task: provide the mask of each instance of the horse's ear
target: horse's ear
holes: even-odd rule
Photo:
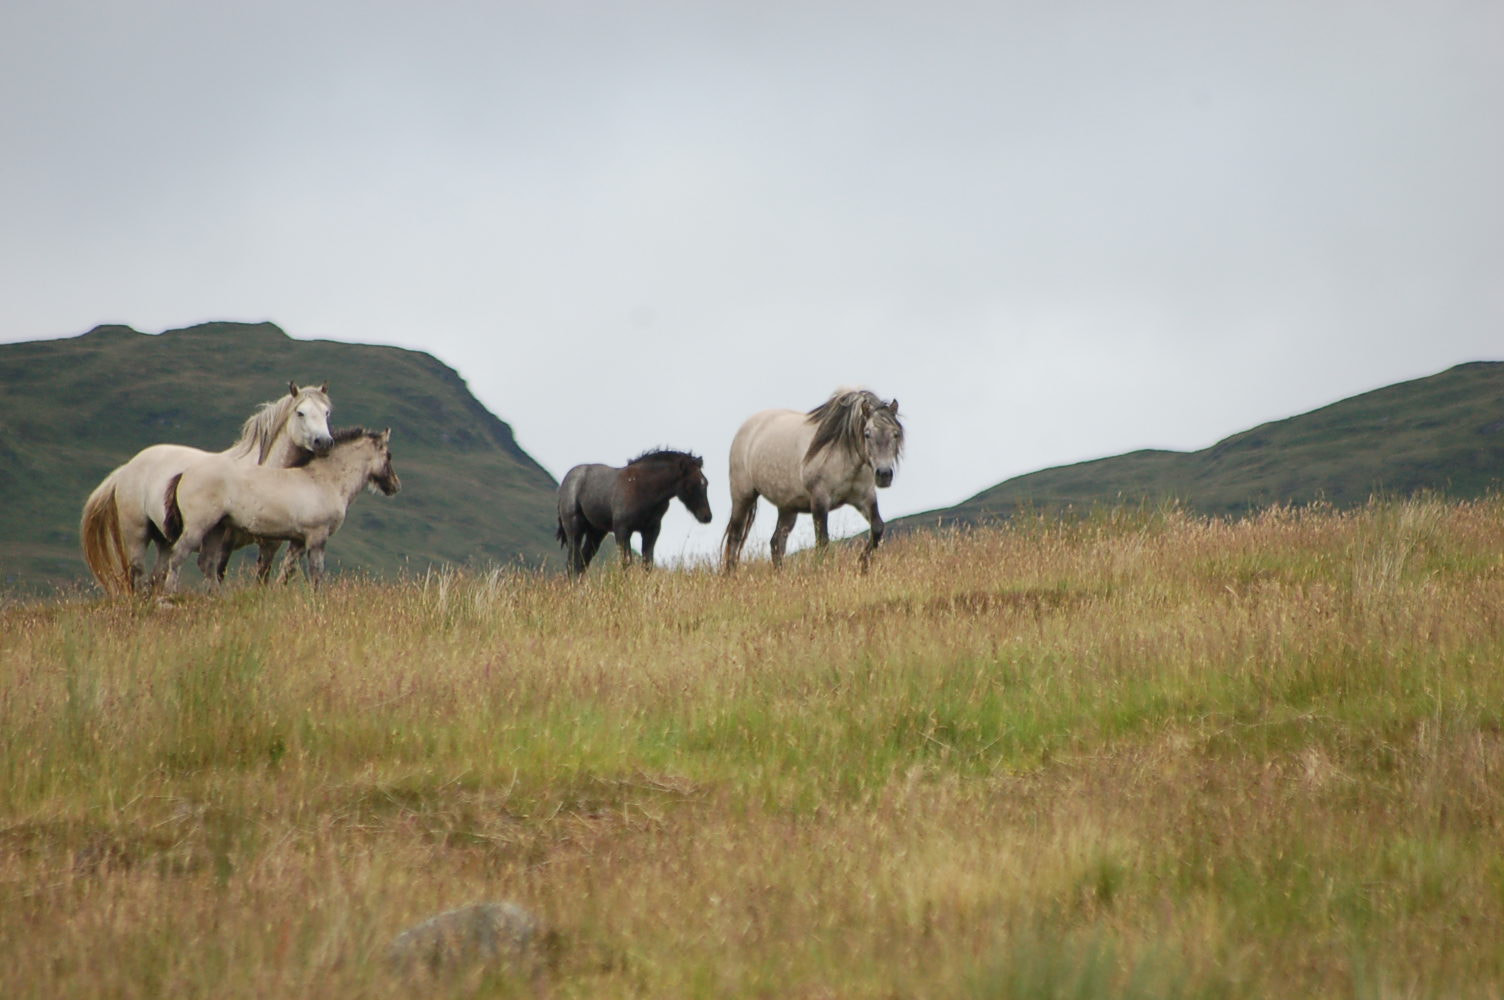
[[[703,457],[697,457],[693,459],[692,468],[698,470],[703,468]]]
[[[381,434],[381,440],[384,445],[390,442],[389,441],[391,436],[391,428],[387,427]]]
[[[328,387],[329,383],[326,381],[320,385],[320,391],[327,395]]]
[[[288,384],[289,386],[289,395],[296,396],[299,394],[299,388],[295,381],[290,380]]]
[[[888,403],[886,408],[893,414],[896,416],[898,411],[899,405],[898,400],[895,398]]]

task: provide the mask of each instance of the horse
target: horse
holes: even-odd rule
[[[161,582],[164,594],[176,590],[180,566],[198,545],[208,544],[211,531],[222,524],[258,537],[290,542],[278,579],[285,583],[301,556],[307,555],[307,575],[316,589],[323,577],[325,544],[344,521],[349,505],[362,489],[373,488],[390,497],[400,490],[400,481],[391,464],[390,428],[379,433],[358,427],[337,431],[327,453],[285,468],[252,465],[226,456],[212,456],[193,464],[172,479],[163,497],[166,512],[165,534],[172,543]],[[211,576],[211,585],[218,589],[220,582]]]
[[[167,482],[197,461],[213,456],[246,464],[284,467],[326,450],[333,444],[327,421],[332,411],[326,384],[316,387],[301,387],[290,381],[288,394],[261,405],[244,423],[236,441],[223,452],[212,453],[184,445],[162,444],[149,446],[112,471],[91,493],[83,508],[80,531],[85,562],[108,595],[127,594],[139,591],[146,577],[146,557],[149,545],[155,543],[160,567],[170,545],[162,530],[165,514],[163,499]],[[261,560],[268,568],[278,543],[262,545]]]
[[[625,567],[632,559],[630,536],[635,532],[641,535],[642,557],[645,567],[651,570],[662,518],[675,497],[703,524],[713,519],[707,496],[708,482],[702,471],[703,459],[688,453],[669,450],[656,450],[643,453],[621,468],[600,464],[581,464],[568,470],[558,489],[558,525],[555,538],[565,547],[570,578],[583,574],[607,533],[613,533]]]
[[[799,513],[812,514],[818,551],[828,544],[828,512],[850,503],[870,522],[869,538],[860,558],[864,572],[883,535],[884,524],[878,509],[876,489],[890,487],[904,444],[904,429],[898,418],[898,400],[884,402],[870,390],[838,389],[822,404],[806,412],[783,409],[762,410],[745,421],[736,434],[730,449],[729,473],[732,508],[724,536],[723,565],[728,572],[734,570],[753,521],[759,495],[778,508],[777,525],[770,541],[773,566],[781,566],[787,540]]]

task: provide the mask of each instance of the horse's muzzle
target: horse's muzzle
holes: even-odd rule
[[[315,439],[313,443],[314,447],[314,453],[319,456],[326,455],[332,448],[334,442],[331,436],[323,436]]]
[[[891,468],[879,468],[874,471],[874,475],[876,486],[880,488],[886,488],[892,485],[894,477],[894,470]]]
[[[694,511],[694,515],[699,522],[703,524],[709,524],[712,520],[712,513],[708,505],[701,510]]]

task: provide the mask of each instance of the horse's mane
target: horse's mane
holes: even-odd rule
[[[663,448],[655,448],[644,452],[628,461],[628,466],[646,463],[656,463],[675,462],[685,460],[692,462],[700,460],[698,456],[686,452]]]
[[[331,432],[333,444],[337,445],[350,442],[362,437],[380,438],[381,432],[368,429],[362,426],[355,426],[335,430]]]
[[[297,402],[306,395],[330,406],[330,401],[323,391],[314,387],[303,387],[296,397],[289,392],[275,400],[261,403],[256,410],[243,424],[239,436],[229,449],[237,458],[253,453],[257,454],[257,463],[264,462],[273,443]]]
[[[902,426],[883,400],[870,390],[860,389],[838,389],[823,403],[806,413],[806,421],[816,426],[815,434],[806,452],[805,459],[810,460],[826,447],[838,448],[858,457],[863,456],[863,441],[865,426],[869,415],[875,420],[889,424],[898,432],[898,448],[902,450]]]
[[[331,431],[332,444],[331,451],[340,446],[365,437],[377,439],[381,438],[381,432],[370,430],[362,426],[355,426]],[[317,457],[312,453],[299,448],[299,452],[288,468],[299,468],[307,465]]]

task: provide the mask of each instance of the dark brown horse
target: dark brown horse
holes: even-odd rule
[[[669,502],[677,497],[701,523],[710,523],[712,516],[707,497],[707,480],[702,471],[703,459],[684,452],[661,450],[644,453],[620,468],[599,464],[578,465],[568,471],[559,486],[557,538],[565,548],[570,577],[582,575],[608,532],[614,535],[624,566],[631,562],[630,535],[636,531],[641,537],[643,563],[651,569],[654,549]]]

